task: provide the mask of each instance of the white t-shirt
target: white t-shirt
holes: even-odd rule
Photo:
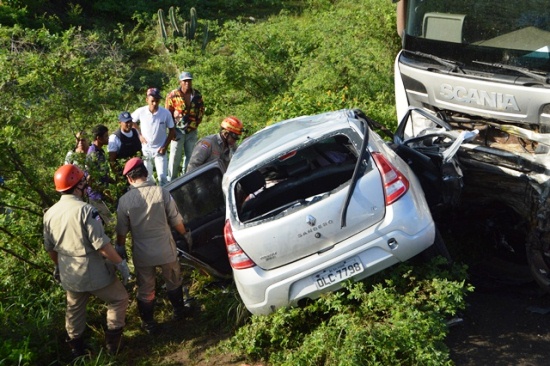
[[[163,146],[166,141],[167,135],[167,129],[174,128],[174,122],[171,113],[163,107],[159,106],[157,111],[154,114],[149,111],[149,106],[147,105],[137,109],[131,114],[133,122],[139,122],[141,133],[148,143],[142,145],[144,149],[158,149]]]
[[[121,145],[121,141],[117,135],[113,133],[109,137],[108,146],[107,148],[108,152],[118,152],[120,149]],[[125,136],[129,138],[133,137],[133,129],[127,133],[121,130],[121,133]]]

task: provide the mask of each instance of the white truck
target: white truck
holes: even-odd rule
[[[464,181],[461,201],[487,213],[483,218],[486,228],[493,225],[493,246],[501,246],[528,263],[533,277],[546,291],[550,291],[550,97],[550,4],[544,0],[502,1],[489,0],[394,0],[397,4],[397,30],[402,39],[402,48],[395,61],[395,82],[396,108],[402,134],[396,139],[405,140],[428,132],[433,124],[433,116],[444,122],[437,126],[456,131],[478,131],[476,138],[461,145],[457,155]],[[475,211],[466,211],[467,215],[475,216]]]

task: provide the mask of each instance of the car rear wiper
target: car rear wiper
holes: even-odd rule
[[[526,76],[533,78],[534,80],[542,82],[546,84],[550,83],[550,74],[542,75],[537,73],[527,68],[510,65],[498,63],[491,63],[480,61],[474,60],[473,63],[489,66],[502,69],[510,70],[518,72]]]
[[[362,175],[367,164],[363,164],[363,161],[367,156],[368,158],[367,149],[369,138],[369,129],[368,124],[370,119],[359,109],[353,110],[356,118],[359,118],[365,121],[364,126],[364,137],[361,145],[361,149],[355,167],[347,193],[343,206],[341,210],[341,228],[345,227],[346,225],[347,209],[355,188],[357,181]]]
[[[430,59],[437,62],[442,65],[450,68],[449,72],[456,72],[458,71],[464,74],[466,72],[462,69],[463,65],[464,64],[458,62],[442,58],[431,54],[425,53],[418,51],[403,50],[403,52],[409,53],[418,56],[425,58]]]

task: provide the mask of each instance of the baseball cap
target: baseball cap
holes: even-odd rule
[[[127,122],[132,121],[132,117],[129,112],[125,111],[124,111],[120,113],[118,117],[119,122]]]
[[[192,80],[193,78],[191,73],[185,71],[180,74],[179,79],[181,81],[188,80]]]
[[[141,165],[143,165],[143,160],[137,157],[134,157],[132,158],[126,162],[125,167],[124,165],[123,175],[126,175],[131,171],[137,167]]]
[[[147,91],[147,96],[153,96],[155,98],[160,99],[162,98],[160,92],[157,88],[149,88]]]

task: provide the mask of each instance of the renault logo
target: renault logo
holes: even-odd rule
[[[312,215],[308,215],[306,218],[306,223],[310,225],[311,226],[315,226],[316,222],[315,216],[314,218]]]

